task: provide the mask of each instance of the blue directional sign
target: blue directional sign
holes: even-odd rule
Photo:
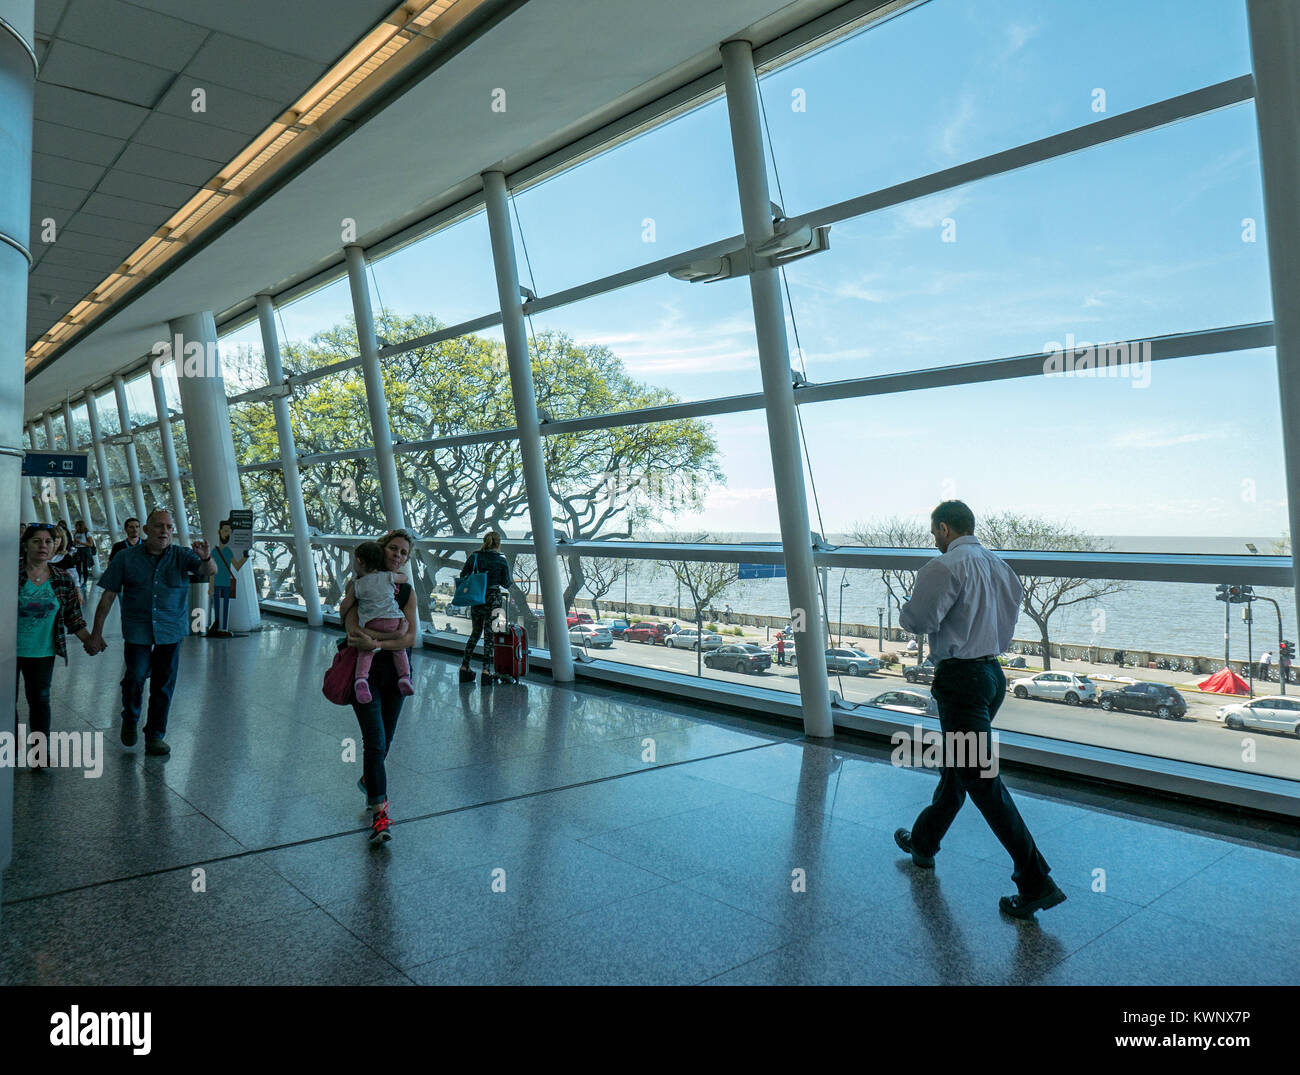
[[[87,453],[55,453],[28,451],[24,455],[21,471],[22,476],[72,478],[87,478]]]
[[[784,565],[774,564],[740,563],[738,567],[739,571],[738,576],[739,580],[774,578],[786,578],[786,570]]]

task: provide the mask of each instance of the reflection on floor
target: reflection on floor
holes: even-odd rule
[[[186,641],[166,760],[119,746],[114,702],[121,648],[93,660],[78,653],[55,675],[55,729],[105,731],[105,769],[98,780],[70,771],[15,773],[15,846],[0,923],[0,984],[611,983],[810,984],[1048,983],[1297,983],[1299,857],[1024,791],[1028,777],[1006,776],[1068,902],[1027,924],[999,916],[997,898],[1012,891],[1009,860],[970,803],[959,817],[932,872],[916,870],[893,846],[892,829],[908,826],[935,786],[934,773],[895,769],[872,747],[814,745],[790,731],[600,687],[558,688],[540,676],[519,687],[457,687],[454,662],[424,653],[414,656],[417,695],[406,704],[389,761],[394,842],[372,851],[364,834],[358,763],[340,760],[357,729],[351,710],[330,705],[319,692],[334,634],[274,624],[255,638]]]

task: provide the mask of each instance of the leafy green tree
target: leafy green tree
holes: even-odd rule
[[[597,429],[543,438],[555,526],[568,541],[588,540],[615,526],[621,531],[701,499],[700,486],[723,480],[711,427],[704,421],[691,419],[618,429]],[[394,445],[514,428],[515,416],[503,342],[474,334],[418,347],[381,363]],[[298,454],[340,453],[302,468],[307,524],[327,534],[372,535],[386,528],[374,460],[345,454],[369,446],[371,437],[363,376],[356,367],[294,387],[291,418]],[[520,454],[515,439],[506,434],[487,441],[400,452],[397,456],[399,483],[408,528],[419,535],[479,536],[487,530],[523,532],[530,528]],[[533,340],[532,365],[539,413],[552,422],[676,402],[673,393],[636,382],[608,347],[577,344],[566,334],[548,330]],[[354,359],[359,352],[352,318],[306,340],[285,344],[282,354],[286,377]],[[279,451],[270,403],[250,403],[230,408],[239,464],[274,461]],[[290,530],[281,470],[273,468],[243,474],[245,496],[255,507],[259,529]],[[377,320],[377,335],[394,341],[429,336],[444,327],[433,316],[385,314]],[[465,553],[434,548],[416,553],[416,572],[430,590],[439,570],[458,571]],[[328,603],[335,603],[349,566],[349,550],[327,548],[320,551]],[[566,607],[588,580],[579,555],[564,555],[570,572],[565,594]],[[273,549],[268,581],[273,588],[292,568],[291,548]],[[532,616],[521,589],[512,592],[514,606],[526,620]]]

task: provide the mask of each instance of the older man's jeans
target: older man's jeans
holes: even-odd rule
[[[1020,893],[1029,898],[1040,896],[1046,886],[1050,869],[1037,847],[999,775],[986,775],[975,757],[954,756],[945,748],[945,764],[931,804],[921,811],[911,830],[912,846],[921,854],[932,855],[940,849],[941,841],[969,795],[1014,862],[1013,879]],[[1006,694],[1006,677],[996,660],[948,660],[939,663],[931,690],[939,710],[941,727],[947,745],[949,732],[974,732],[982,744],[979,754],[987,758],[992,754],[991,723]]]
[[[147,739],[162,738],[166,733],[169,708],[176,683],[179,664],[180,642],[164,645],[152,645],[124,643],[125,671],[121,682],[123,704],[122,717],[123,723],[133,726],[138,722],[142,705],[144,680],[151,679],[145,735]]]

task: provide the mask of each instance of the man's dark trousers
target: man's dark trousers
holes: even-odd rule
[[[964,758],[951,756],[948,732],[974,732],[984,757],[992,754],[991,723],[1006,693],[1006,678],[997,660],[967,660],[945,659],[938,664],[931,690],[940,714],[940,726],[945,735],[945,764],[931,804],[921,811],[911,830],[912,846],[923,855],[935,855],[968,793],[1014,862],[1013,878],[1021,895],[1031,898],[1039,896],[1046,886],[1050,867],[1042,857],[1000,777],[983,775],[976,755],[968,750]],[[956,760],[969,763],[958,767]]]
[[[168,713],[177,678],[180,646],[180,641],[166,645],[124,644],[125,667],[124,676],[121,682],[123,705],[122,717],[124,724],[134,727],[139,719],[142,705],[144,681],[147,677],[152,680],[145,731],[146,739],[162,738],[166,733]]]

